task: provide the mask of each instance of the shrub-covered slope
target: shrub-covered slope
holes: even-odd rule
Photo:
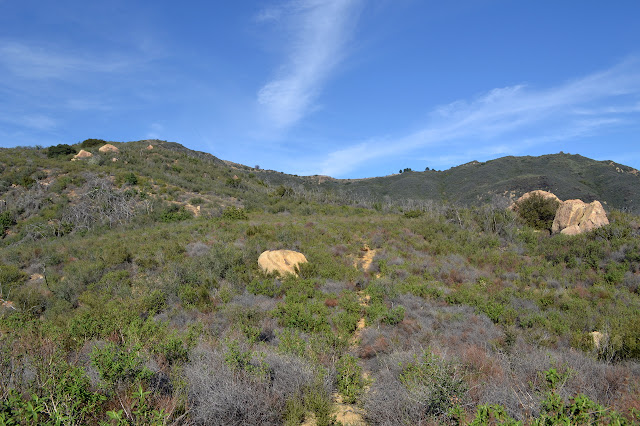
[[[70,152],[48,157],[45,149],[0,150],[2,182],[0,209],[3,236],[0,247],[0,424],[303,424],[336,424],[349,411],[368,424],[493,424],[497,421],[548,424],[637,424],[640,401],[640,217],[613,209],[609,213],[611,225],[574,237],[537,232],[502,206],[483,203],[471,208],[437,203],[375,203],[341,194],[336,190],[322,191],[312,179],[250,169],[159,141],[118,144],[119,154],[99,154],[99,144],[87,147],[95,156],[72,163]],[[309,261],[294,277],[266,275],[258,269],[257,257],[267,249],[289,249],[303,252]]]
[[[589,202],[597,199],[610,207],[640,213],[640,175],[636,169],[609,161],[597,161],[578,155],[555,154],[536,157],[505,157],[485,162],[472,162],[445,171],[405,172],[401,174],[377,178],[348,181],[335,181],[324,184],[329,187],[347,189],[351,194],[373,198],[382,202],[386,197],[391,200],[410,199],[427,199],[474,205],[490,202],[494,196],[518,197],[527,192],[538,189],[552,192],[564,200],[577,198]]]

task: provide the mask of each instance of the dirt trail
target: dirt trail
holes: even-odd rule
[[[364,413],[362,409],[354,404],[347,404],[343,403],[341,394],[335,393],[334,398],[336,413],[336,419],[346,425],[359,426],[367,424],[363,417]],[[360,256],[354,260],[354,267],[362,270],[366,272],[370,270],[376,251],[371,249],[365,244],[361,249]],[[350,341],[350,348],[355,351],[359,344],[362,331],[365,327],[366,323],[366,319],[363,315],[357,323],[357,327]],[[363,312],[369,305],[370,297],[361,290],[357,292],[359,305],[363,308]],[[369,372],[363,371],[363,377],[367,382],[369,379]],[[365,392],[369,391],[367,386]]]
[[[361,269],[366,272],[369,272],[371,268],[373,260],[376,254],[376,249],[370,249],[368,245],[364,244],[360,250],[360,256],[354,260],[354,268]]]
[[[366,426],[367,424],[363,417],[364,413],[362,409],[355,404],[347,404],[343,402],[343,398],[338,392],[334,392],[332,396],[333,397],[336,420],[347,426]],[[370,270],[376,251],[369,248],[365,243],[360,251],[359,257],[355,258],[353,265],[356,269],[362,269],[365,273]],[[350,340],[350,349],[353,351],[357,350],[362,332],[366,324],[366,320],[363,315],[358,321],[356,330]],[[369,305],[370,297],[361,290],[357,292],[359,304],[365,309]],[[316,426],[315,418],[311,414],[301,426]],[[367,382],[370,377],[369,372],[363,370],[363,377]],[[367,386],[365,392],[369,391]]]

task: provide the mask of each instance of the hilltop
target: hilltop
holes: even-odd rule
[[[90,139],[80,144],[0,150],[0,424],[338,424],[489,424],[493,421],[552,424],[638,424],[640,404],[640,219],[636,200],[638,173],[626,166],[564,154],[535,157],[506,157],[482,163],[474,162],[444,171],[406,172],[396,175],[358,180],[295,176],[234,163],[166,141],[111,142],[105,151],[105,141]],[[549,189],[560,197],[605,200],[609,224],[575,236],[549,233],[549,225],[529,225],[525,217],[505,208],[510,200],[532,189]],[[298,252],[306,259],[292,275],[265,273],[257,263],[262,252],[282,249]]]
[[[443,171],[432,170],[423,172],[409,171],[395,175],[359,180],[332,180],[321,185],[327,188],[347,190],[351,194],[375,199],[380,201],[384,199],[399,200],[405,199],[430,200],[475,205],[492,202],[496,197],[506,197],[512,200],[532,190],[541,189],[555,193],[562,199],[580,199],[587,201],[599,200],[612,207],[640,213],[640,176],[637,170],[611,161],[597,161],[581,156],[560,153],[533,157],[529,156],[517,157],[510,156],[484,162],[475,161]]]

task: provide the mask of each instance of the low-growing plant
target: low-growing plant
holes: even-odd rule
[[[109,342],[102,347],[95,347],[91,354],[92,365],[96,368],[102,379],[109,387],[114,388],[126,382],[145,380],[149,378],[151,373],[144,365],[144,360],[140,354],[141,347],[137,345],[127,349]]]
[[[357,402],[363,393],[366,385],[366,382],[362,375],[362,367],[358,365],[356,358],[349,354],[344,354],[338,361],[336,365],[337,379],[337,388],[342,397],[343,401],[348,404],[352,404]]]
[[[413,361],[406,363],[403,367],[399,379],[411,395],[423,408],[425,414],[429,417],[440,419],[450,416],[452,410],[464,403],[467,398],[468,387],[462,376],[459,366],[448,362],[429,352],[424,352],[421,357],[415,357]]]
[[[228,206],[223,210],[222,217],[226,219],[239,220],[247,220],[248,216],[246,212],[243,208],[231,206]]]

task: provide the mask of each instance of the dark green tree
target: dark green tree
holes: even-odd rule
[[[50,158],[72,154],[75,154],[77,151],[68,144],[57,144],[59,145],[52,146],[47,149],[47,156]]]

